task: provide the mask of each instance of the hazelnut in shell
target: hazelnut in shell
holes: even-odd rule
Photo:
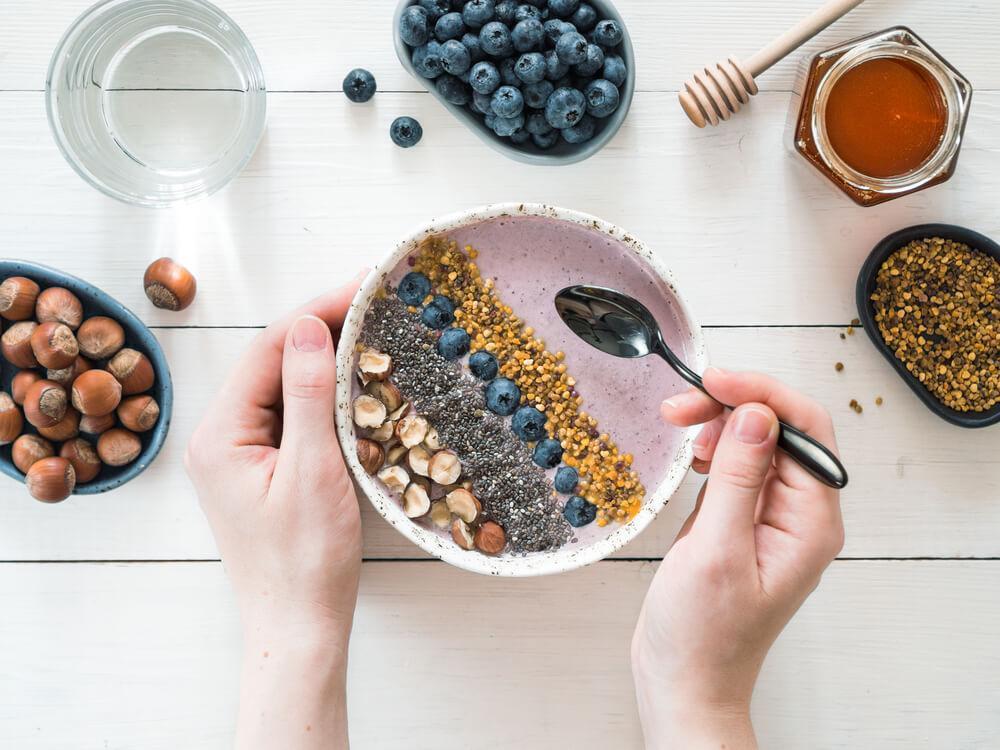
[[[357,441],[357,454],[359,463],[369,475],[375,475],[382,466],[385,459],[385,452],[382,446],[378,443],[372,440],[362,438]]]
[[[89,482],[96,478],[100,471],[102,465],[99,457],[93,446],[88,442],[80,438],[76,438],[63,444],[59,455],[69,461],[74,469],[77,483],[81,484]]]
[[[37,435],[31,434],[25,434],[16,439],[12,447],[12,459],[16,468],[24,474],[38,461],[56,455],[52,443]]]
[[[53,442],[60,443],[77,437],[79,433],[80,416],[79,412],[72,408],[67,408],[66,413],[62,420],[58,423],[49,427],[36,427],[37,430],[40,435]]]
[[[19,405],[23,406],[28,390],[37,382],[43,379],[41,374],[33,370],[21,370],[12,378],[11,387],[11,392],[14,402]]]
[[[97,451],[101,461],[109,466],[116,467],[121,467],[133,462],[141,452],[141,441],[135,433],[122,428],[114,428],[103,433],[98,440]]]
[[[474,536],[474,543],[477,549],[488,555],[497,555],[501,553],[506,545],[506,536],[503,528],[494,522],[490,521],[486,521],[479,527]]]
[[[22,434],[24,420],[21,411],[10,394],[0,391],[0,445],[5,445],[13,442]]]
[[[71,366],[79,354],[77,341],[72,330],[63,324],[55,322],[40,323],[32,334],[31,344],[35,357],[41,366],[50,369],[60,369]]]
[[[121,402],[123,387],[110,372],[102,370],[89,370],[78,377],[74,382],[71,389],[72,404],[81,414],[91,416],[102,416],[114,412]]]
[[[32,349],[31,340],[35,331],[38,327],[37,323],[30,321],[21,321],[15,323],[6,330],[0,338],[0,349],[4,358],[12,365],[18,368],[25,369],[34,368],[39,364]]]
[[[38,501],[48,503],[58,503],[69,497],[75,487],[76,481],[75,471],[71,463],[67,459],[60,457],[51,457],[39,460],[31,466],[26,476],[26,485],[31,495]]]
[[[47,379],[58,383],[68,389],[70,388],[77,377],[92,368],[91,364],[82,356],[78,356],[70,366],[60,369],[48,369],[46,375]]]
[[[108,370],[122,386],[122,394],[127,396],[141,393],[151,388],[155,381],[155,374],[151,363],[145,355],[133,349],[126,348],[119,351],[108,363]]]
[[[38,428],[47,428],[56,425],[64,418],[69,404],[67,394],[64,388],[57,383],[47,380],[38,380],[27,392],[24,405],[25,416],[29,423]]]
[[[197,285],[194,276],[184,267],[169,258],[164,257],[153,262],[145,271],[143,282],[145,293],[155,307],[172,311],[180,311],[188,307],[196,297]]]
[[[77,337],[80,353],[92,360],[101,360],[108,359],[118,352],[125,345],[125,331],[117,321],[105,316],[95,316],[84,321],[77,332]]]
[[[50,287],[39,294],[36,302],[35,313],[36,320],[40,323],[54,322],[63,324],[75,331],[83,321],[83,308],[79,299],[67,289],[59,287]]]
[[[80,418],[79,425],[79,430],[82,434],[95,437],[100,435],[116,426],[116,415],[113,413],[101,416],[94,416],[84,415]]]
[[[0,286],[0,316],[7,320],[14,321],[26,320],[32,317],[40,290],[38,284],[28,278],[15,276],[5,279]]]
[[[117,412],[118,418],[124,427],[134,432],[141,433],[152,429],[157,423],[160,413],[159,405],[154,398],[148,395],[138,395],[125,398],[118,407]]]

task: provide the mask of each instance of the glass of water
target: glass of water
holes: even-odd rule
[[[159,207],[212,194],[234,178],[251,158],[263,133],[266,116],[266,90],[259,61],[247,37],[229,17],[205,0],[105,0],[84,13],[65,34],[52,58],[46,85],[48,118],[57,143],[72,167],[87,181],[107,195],[132,204]]]

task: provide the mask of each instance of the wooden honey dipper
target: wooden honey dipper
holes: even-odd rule
[[[753,55],[744,63],[732,55],[727,60],[694,75],[685,85],[679,96],[680,104],[692,122],[700,128],[710,124],[714,126],[731,117],[759,91],[754,79],[865,0],[830,0],[826,4]]]

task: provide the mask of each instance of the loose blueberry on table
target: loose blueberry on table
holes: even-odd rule
[[[357,103],[363,103],[368,101],[375,95],[377,86],[374,76],[368,71],[364,69],[358,68],[349,72],[344,79],[342,86],[344,92],[350,101]]]
[[[390,127],[390,137],[395,144],[403,148],[409,148],[415,146],[421,140],[423,133],[422,127],[418,121],[411,117],[405,116],[394,119]]]

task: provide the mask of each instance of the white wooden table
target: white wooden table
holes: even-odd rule
[[[907,391],[863,335],[837,335],[852,318],[855,275],[872,244],[892,230],[923,221],[947,220],[1000,237],[1000,6],[996,1],[871,0],[808,46],[810,50],[898,23],[911,25],[973,81],[976,91],[959,174],[945,186],[876,209],[860,209],[840,197],[784,150],[782,136],[796,64],[787,60],[766,76],[750,110],[718,130],[696,131],[675,105],[677,87],[694,68],[728,53],[750,51],[815,5],[818,0],[618,0],[637,44],[638,92],[626,126],[606,150],[586,163],[557,170],[519,166],[485,148],[401,71],[390,48],[391,0],[222,0],[259,49],[270,89],[268,133],[247,171],[221,195],[184,209],[156,212],[119,205],[86,186],[59,156],[46,126],[42,89],[48,58],[59,36],[90,0],[1,0],[0,5],[0,255],[38,260],[87,278],[145,316],[168,351],[177,390],[174,426],[162,457],[141,479],[107,496],[44,507],[7,479],[0,483],[0,748],[218,750],[231,744],[240,633],[217,551],[180,464],[185,441],[222,378],[257,329],[285,310],[376,262],[409,227],[462,207],[504,200],[541,201],[588,211],[627,227],[661,252],[701,320],[716,364],[766,370],[817,396],[831,409],[853,482],[843,497],[848,543],[821,586],[779,641],[764,669],[753,711],[764,748],[988,748],[1000,744],[1000,431],[963,431],[937,420]],[[628,639],[644,590],[694,498],[698,482],[690,477],[655,525],[614,559],[568,575],[529,581],[485,579],[430,561],[365,506],[366,558],[350,673],[352,736],[357,748],[625,748],[641,746],[627,659]],[[171,254],[195,270],[201,288],[197,304],[180,315],[154,311],[143,297],[139,278],[149,259]],[[344,73],[357,65],[374,71],[381,91],[369,106],[352,106],[338,90]],[[426,129],[421,146],[405,152],[390,145],[387,125],[399,114],[415,115]],[[860,417],[847,407],[853,397],[867,407]]]

